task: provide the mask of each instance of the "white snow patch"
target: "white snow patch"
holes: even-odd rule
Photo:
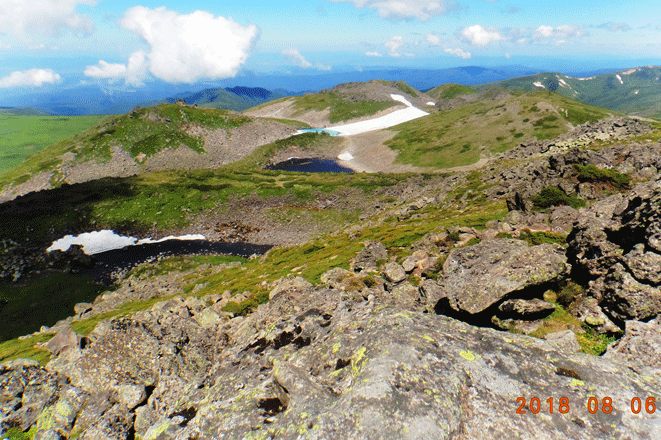
[[[390,95],[393,100],[401,102],[405,104],[406,106],[411,107],[412,107],[412,105],[404,96],[395,94],[392,94]]]
[[[616,78],[618,79],[621,84],[625,84],[624,83],[620,75],[616,74]]]
[[[563,79],[559,78],[559,82],[561,86],[567,87],[571,87],[570,88],[572,87],[567,84],[569,83],[566,83]]]
[[[110,230],[103,230],[84,233],[77,236],[68,235],[54,242],[47,250],[49,252],[56,250],[67,251],[71,245],[76,244],[81,245],[85,254],[92,255],[111,250],[120,249],[129,246],[152,243],[157,243],[169,240],[206,240],[206,237],[200,234],[177,236],[169,236],[158,240],[154,240],[150,238],[139,240],[134,237],[121,236]]]
[[[637,68],[633,68],[631,69],[630,69],[620,72],[623,75],[629,75],[638,71],[639,70],[641,69]]]
[[[331,127],[327,129],[339,132],[341,136],[353,135],[391,127],[412,120],[428,115],[429,113],[412,106],[410,102],[401,95],[391,94],[391,99],[404,103],[408,108],[395,111],[389,114],[376,118],[359,122]]]
[[[540,82],[534,82],[533,85],[537,87],[543,88],[547,88]]]
[[[347,152],[342,152],[338,157],[339,160],[346,161],[354,159],[354,157],[351,153]]]
[[[339,126],[329,127],[331,129],[340,132],[340,135],[353,135],[376,130],[388,128],[393,126],[419,118],[430,114],[414,107],[408,107],[408,108],[395,111],[391,113],[381,117],[368,120]]]
[[[430,102],[425,103],[429,106],[434,106],[437,104],[435,103],[430,101]]]
[[[590,80],[595,78],[597,77],[593,76],[592,77],[576,78],[576,79],[581,81]]]
[[[634,94],[637,95],[639,94],[639,90],[635,90]]]

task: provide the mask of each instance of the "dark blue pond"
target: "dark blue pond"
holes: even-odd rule
[[[341,166],[334,160],[329,159],[309,158],[307,159],[294,158],[272,165],[266,167],[266,169],[273,170],[300,172],[321,173],[325,172],[344,173],[354,173],[352,169]]]

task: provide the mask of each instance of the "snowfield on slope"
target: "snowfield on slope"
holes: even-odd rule
[[[77,236],[68,235],[54,242],[47,250],[49,252],[56,250],[67,251],[72,244],[81,245],[84,252],[88,255],[92,255],[112,250],[120,249],[129,246],[156,243],[172,240],[206,240],[206,237],[200,234],[179,236],[170,236],[157,240],[149,238],[138,240],[137,238],[118,235],[113,230],[103,230],[84,233]]]
[[[376,118],[364,121],[348,124],[328,127],[329,130],[339,131],[340,136],[348,136],[367,132],[387,128],[406,122],[428,115],[429,113],[415,107],[402,95],[391,94],[391,99],[401,102],[407,106],[407,108],[395,111],[389,114]]]

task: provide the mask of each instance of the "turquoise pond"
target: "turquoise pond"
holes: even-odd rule
[[[329,129],[323,128],[310,128],[306,129],[301,129],[298,131],[302,132],[327,133],[331,135],[332,136],[339,136],[341,133],[337,131]]]

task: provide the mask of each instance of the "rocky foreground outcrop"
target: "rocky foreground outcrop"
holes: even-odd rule
[[[315,286],[300,278],[285,278],[274,286],[269,303],[260,306],[250,316],[229,318],[214,311],[213,298],[175,297],[131,316],[101,322],[88,337],[79,337],[66,327],[47,346],[55,355],[45,368],[32,361],[18,360],[0,366],[0,421],[2,428],[36,432],[35,439],[58,439],[78,435],[80,439],[131,439],[294,438],[408,438],[412,439],[489,438],[603,439],[610,438],[650,439],[661,437],[659,412],[632,414],[631,399],[656,397],[661,389],[661,338],[657,322],[626,321],[626,336],[613,345],[604,358],[578,353],[558,335],[548,341],[470,325],[429,311],[450,293],[446,285],[457,272],[457,261],[469,262],[468,252],[483,254],[483,269],[499,264],[496,248],[507,257],[527,255],[525,269],[501,274],[503,279],[511,278],[514,284],[487,282],[488,270],[472,273],[474,288],[500,286],[501,294],[492,302],[508,313],[524,313],[540,304],[533,287],[566,271],[565,258],[552,246],[527,247],[508,240],[495,240],[491,243],[454,250],[438,283],[428,279],[415,288],[405,276],[428,258],[419,251],[403,267],[391,261],[381,266],[383,277],[359,269],[379,266],[385,249],[371,242],[353,263],[355,272],[335,268],[322,276],[323,284]],[[599,410],[591,414],[586,403],[590,397],[598,398]],[[602,412],[603,398],[611,398],[613,411]],[[541,410],[531,403],[534,397],[540,400]]]

